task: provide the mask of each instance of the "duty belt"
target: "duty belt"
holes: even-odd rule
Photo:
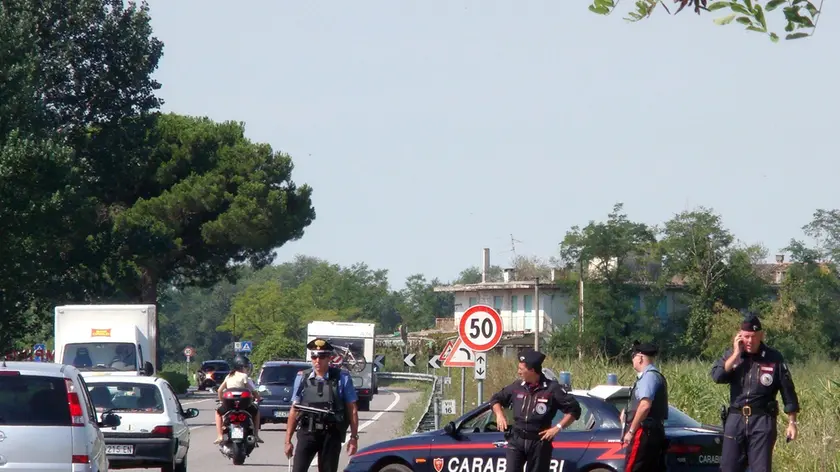
[[[540,432],[529,432],[519,428],[512,428],[512,434],[522,439],[529,440],[541,440]]]
[[[664,428],[664,421],[648,417],[641,421],[640,426],[648,428]]]
[[[731,413],[739,414],[747,418],[753,416],[770,415],[774,415],[774,408],[766,406],[756,405],[745,405],[741,407],[730,407],[729,409]]]

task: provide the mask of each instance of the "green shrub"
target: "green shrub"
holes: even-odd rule
[[[189,378],[184,373],[169,371],[162,371],[157,376],[169,382],[173,389],[178,394],[182,394],[186,393],[190,385]]]

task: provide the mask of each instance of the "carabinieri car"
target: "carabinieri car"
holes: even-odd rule
[[[361,449],[351,459],[344,472],[506,472],[505,457],[506,440],[496,427],[495,416],[487,402],[437,431],[415,434],[378,443]],[[554,457],[547,472],[624,472],[625,451],[620,442],[621,430],[620,411],[629,394],[629,387],[605,385],[588,390],[570,390],[580,404],[582,411],[581,418],[554,439]],[[719,469],[721,451],[722,431],[720,427],[703,425],[671,405],[666,426],[666,435],[670,443],[667,459],[668,471],[711,471]],[[506,410],[509,425],[513,423],[512,413],[510,409]],[[558,413],[553,425],[560,421],[562,413]]]

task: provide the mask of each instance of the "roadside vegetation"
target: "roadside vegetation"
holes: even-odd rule
[[[409,435],[413,433],[418,423],[425,413],[425,409],[432,391],[432,385],[428,382],[407,381],[384,379],[380,380],[380,388],[403,389],[408,389],[420,392],[420,397],[414,402],[408,406],[403,414],[403,421],[399,427],[399,431],[395,431],[395,435],[400,436]]]

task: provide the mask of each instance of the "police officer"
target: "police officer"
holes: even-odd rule
[[[341,447],[346,438],[348,424],[351,432],[347,446],[348,454],[352,456],[356,453],[358,446],[358,425],[357,394],[350,375],[347,371],[334,367],[330,367],[330,360],[333,354],[333,346],[324,339],[316,338],[307,344],[313,368],[298,373],[293,386],[292,407],[289,414],[285,444],[285,453],[287,458],[294,456],[293,463],[293,472],[307,472],[312,461],[317,454],[319,472],[337,472]],[[295,405],[299,405],[328,410],[333,413],[326,417],[298,410]],[[293,447],[291,436],[297,428],[297,448]]]
[[[780,352],[770,348],[763,343],[764,333],[759,319],[755,314],[747,313],[733,341],[733,347],[726,350],[722,357],[716,361],[711,371],[714,382],[720,384],[729,384],[730,406],[722,411],[724,434],[721,467],[722,472],[744,471],[749,467],[750,472],[770,472],[772,468],[772,454],[777,435],[777,417],[780,409],[776,398],[777,392],[781,392],[785,412],[789,420],[786,435],[789,440],[795,439],[798,433],[796,418],[800,408],[796,391],[790,372]]]
[[[495,414],[498,431],[505,431],[508,442],[506,454],[506,470],[521,471],[526,467],[525,472],[543,472],[548,470],[552,458],[553,446],[552,441],[555,435],[579,418],[581,414],[580,405],[574,397],[566,393],[559,383],[547,379],[542,371],[542,365],[545,355],[537,351],[530,350],[521,354],[519,358],[518,375],[522,379],[512,383],[493,395],[490,401]],[[507,421],[502,408],[512,407],[514,414],[514,424],[509,434]],[[551,424],[558,410],[566,414],[557,425]]]
[[[632,365],[637,374],[637,379],[632,388],[626,412],[622,412],[625,426],[621,444],[626,445],[625,462],[625,472],[665,471],[666,442],[664,422],[668,417],[668,401],[667,382],[664,376],[654,365],[654,359],[658,352],[657,346],[636,341],[633,345],[632,354]]]

